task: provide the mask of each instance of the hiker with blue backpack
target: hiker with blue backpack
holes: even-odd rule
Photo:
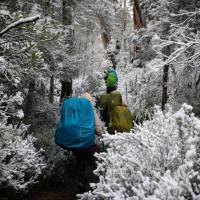
[[[55,135],[55,140],[56,144],[65,149],[72,151],[74,155],[76,160],[77,172],[79,176],[79,184],[82,188],[83,193],[85,189],[85,186],[89,187],[87,183],[96,181],[97,177],[92,174],[92,172],[96,167],[95,159],[94,154],[95,152],[99,152],[99,148],[95,143],[95,134],[101,135],[104,131],[103,127],[100,120],[93,107],[94,101],[91,96],[87,93],[80,98],[75,98],[71,97],[72,89],[64,92],[65,96],[61,106],[61,115],[60,120],[57,127]]]
[[[133,126],[132,117],[130,112],[126,105],[122,102],[122,97],[119,91],[117,91],[118,81],[118,77],[116,72],[114,68],[113,67],[109,67],[105,72],[105,78],[104,76],[106,86],[107,88],[107,93],[101,95],[99,99],[98,106],[99,108],[102,121],[104,121],[108,131],[110,134],[114,134],[116,131],[119,132],[130,132]]]

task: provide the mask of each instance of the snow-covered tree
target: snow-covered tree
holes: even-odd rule
[[[29,189],[29,187],[37,181],[37,179],[42,172],[42,171],[46,166],[43,155],[43,150],[35,148],[34,144],[37,140],[33,136],[27,135],[27,126],[19,122],[23,117],[23,111],[19,108],[23,102],[23,98],[19,92],[14,96],[8,96],[3,93],[3,85],[1,85],[0,102],[0,150],[0,188],[4,188],[8,187],[13,188],[16,190],[23,191]],[[10,123],[13,122],[14,118],[16,123],[18,120],[18,124],[14,125]]]
[[[192,1],[190,3],[186,2],[169,0],[167,1],[150,1],[140,0],[142,11],[147,21],[147,28],[135,31],[130,38],[130,43],[140,47],[140,56],[133,58],[133,64],[128,64],[134,68],[139,68],[137,69],[128,68],[123,71],[132,71],[134,76],[131,79],[129,75],[125,76],[128,94],[132,94],[129,100],[129,104],[133,109],[133,113],[138,110],[144,110],[144,113],[155,104],[162,104],[162,109],[167,101],[176,109],[180,108],[181,104],[185,102],[194,106],[194,113],[199,114],[198,102],[199,94],[199,58],[198,54],[199,44],[198,36],[199,18],[199,5]],[[133,87],[135,93],[131,93]],[[129,84],[130,81],[133,84]]]

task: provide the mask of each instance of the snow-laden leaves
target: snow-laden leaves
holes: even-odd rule
[[[0,186],[7,186],[15,188],[17,190],[23,190],[27,189],[27,187],[35,182],[45,166],[45,164],[42,155],[42,150],[38,151],[34,146],[35,138],[31,136],[24,137],[27,129],[27,127],[23,125],[17,128],[11,125],[7,126],[5,121],[0,122],[0,155],[0,171],[1,173]]]
[[[200,6],[197,2],[192,0],[189,4],[186,0],[179,1],[173,0],[158,0],[154,1],[150,0],[140,0],[142,10],[147,21],[147,28],[134,31],[130,37],[132,44],[140,48],[140,53],[133,58],[133,63],[132,67],[143,67],[139,72],[134,69],[130,69],[122,79],[126,79],[127,89],[127,96],[130,96],[129,101],[129,106],[133,108],[133,113],[138,110],[151,111],[151,107],[155,104],[160,104],[162,93],[162,87],[163,67],[169,65],[167,88],[168,92],[168,101],[176,112],[185,101],[188,104],[193,105],[195,114],[199,115],[199,101],[200,65],[199,67],[200,57],[199,51],[200,47],[199,38],[199,24]],[[133,70],[133,76],[130,78],[129,72]]]
[[[35,148],[34,144],[36,140],[33,136],[29,135],[27,137],[27,128],[29,127],[22,124],[14,125],[7,121],[11,118],[15,118],[19,120],[24,116],[22,109],[16,109],[16,107],[22,104],[23,100],[21,93],[22,92],[18,92],[14,95],[9,97],[6,95],[0,95],[1,98],[0,103],[0,178],[0,187],[11,187],[17,190],[24,190],[28,189],[28,186],[34,184],[37,180],[38,176],[42,173],[42,169],[44,169],[46,165],[45,165],[42,148],[39,150]]]
[[[166,113],[162,113],[158,107],[155,107],[155,113],[152,120],[144,122],[144,124],[136,127],[134,133],[119,133],[113,136],[106,135],[104,139],[110,146],[106,152],[97,155],[99,161],[97,169],[95,172],[99,177],[99,183],[92,184],[93,190],[80,196],[80,199],[112,199],[117,200],[121,199],[132,200],[155,200],[168,199],[172,200],[179,199],[183,200],[190,199],[200,199],[200,193],[198,162],[200,155],[198,151],[200,140],[200,120],[194,116],[191,110],[191,106],[184,104],[179,111],[173,114],[170,107]]]

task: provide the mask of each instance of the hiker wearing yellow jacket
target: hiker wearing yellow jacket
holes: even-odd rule
[[[110,134],[114,134],[116,132],[114,131],[121,132],[129,132],[132,128],[133,127],[131,114],[127,107],[122,101],[122,97],[119,91],[116,90],[117,88],[118,79],[116,71],[113,69],[109,69],[105,77],[105,81],[107,88],[107,93],[100,96],[98,104],[100,110],[101,118],[105,123],[107,127]]]

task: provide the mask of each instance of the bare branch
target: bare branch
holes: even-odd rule
[[[200,81],[200,74],[199,77],[195,85],[197,87],[199,85]]]

